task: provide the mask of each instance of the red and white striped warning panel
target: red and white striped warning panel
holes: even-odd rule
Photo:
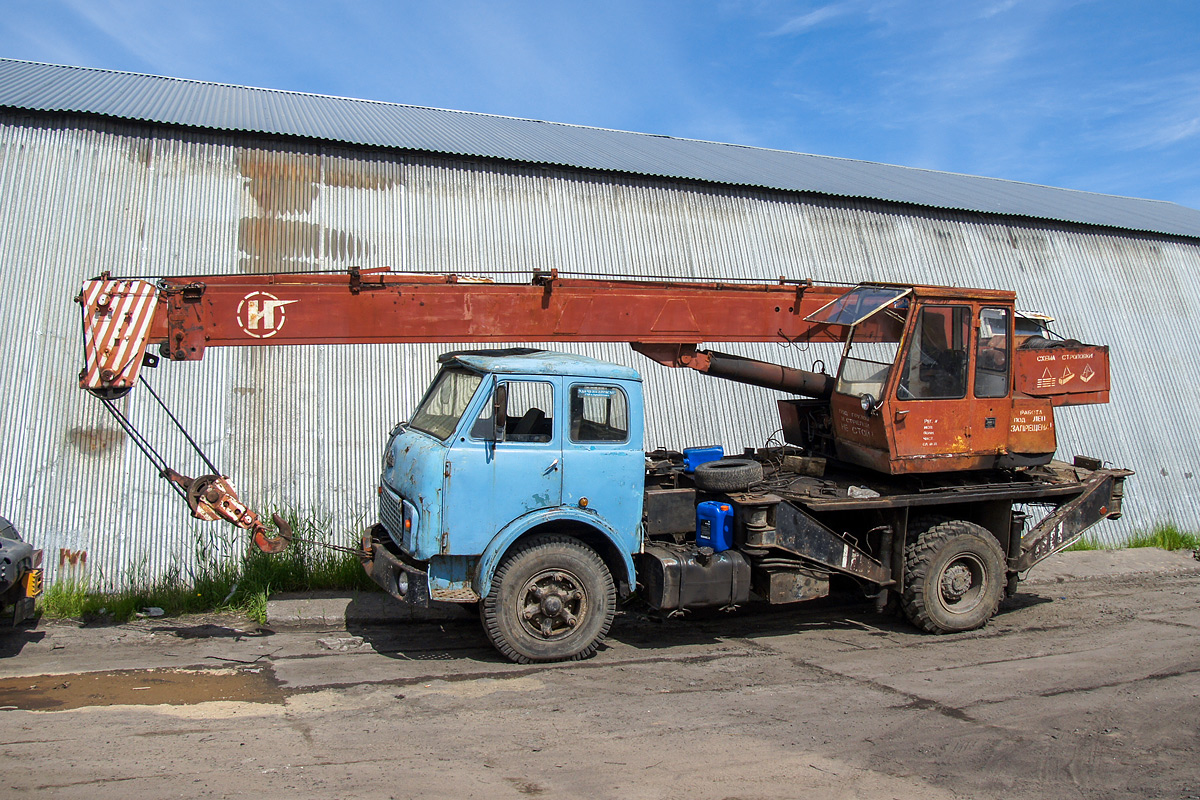
[[[139,280],[94,280],[85,283],[81,296],[84,318],[85,367],[80,377],[80,387],[87,389],[119,389],[132,387],[138,376],[157,302],[155,284]]]

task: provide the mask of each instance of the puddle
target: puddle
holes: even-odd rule
[[[192,705],[214,701],[234,701],[275,704],[282,703],[285,695],[268,667],[252,669],[203,669],[118,670],[105,672],[33,676],[0,679],[0,710],[23,710],[56,711],[88,707],[122,705]]]

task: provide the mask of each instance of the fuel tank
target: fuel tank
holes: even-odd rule
[[[646,602],[655,610],[670,611],[708,607],[722,607],[747,602],[749,597],[751,573],[749,564],[739,552],[730,549],[716,554],[709,548],[698,548],[693,545],[649,543],[638,557],[638,570]]]

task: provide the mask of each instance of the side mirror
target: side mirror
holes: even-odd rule
[[[492,428],[490,440],[494,442],[504,441],[507,418],[507,397],[508,383],[497,383],[493,392],[492,413]]]

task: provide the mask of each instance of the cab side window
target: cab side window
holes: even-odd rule
[[[970,308],[966,306],[926,306],[920,311],[906,354],[903,369],[897,391],[897,399],[953,399],[966,397],[969,336]]]
[[[570,392],[570,439],[574,442],[622,442],[627,440],[629,427],[628,402],[623,390],[616,386],[596,385],[573,385]]]
[[[999,398],[1007,396],[1010,387],[1009,372],[1009,312],[1005,309],[985,308],[980,311],[979,332],[976,354],[974,394],[980,398]]]
[[[546,382],[518,381],[508,381],[507,386],[507,407],[505,431],[505,441],[520,442],[550,442],[553,434],[553,384]]]
[[[528,442],[541,443],[550,442],[553,437],[553,385],[547,382],[533,381],[506,381],[502,384],[505,398],[503,440],[510,442]],[[493,401],[490,397],[472,426],[471,433],[472,438],[482,439],[490,437],[493,417]]]

